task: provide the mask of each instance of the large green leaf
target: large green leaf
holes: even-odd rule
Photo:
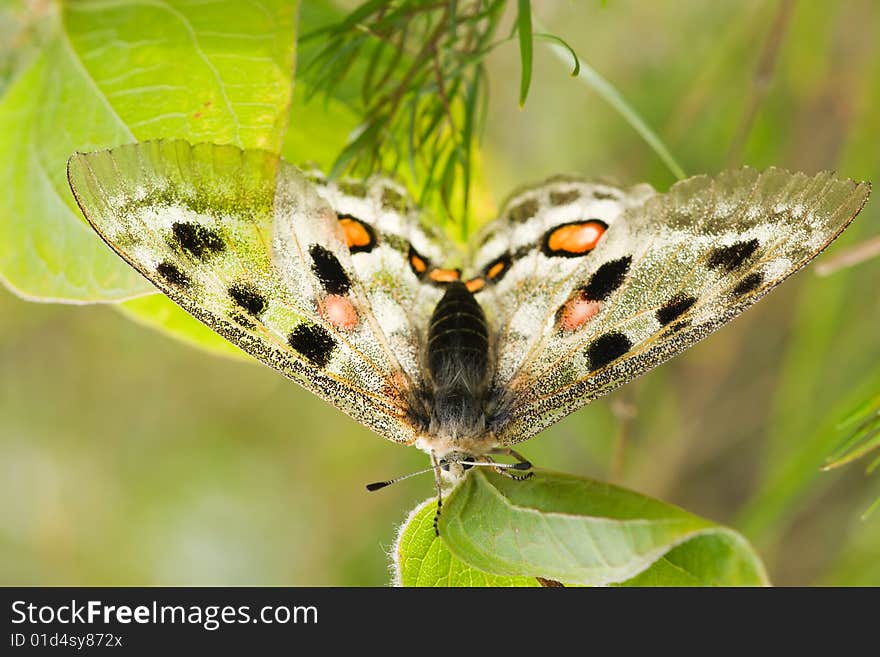
[[[279,152],[288,116],[294,67],[297,1],[259,0],[246,4],[234,2],[190,3],[176,1],[145,3],[81,0],[64,3],[54,36],[25,73],[17,77],[0,103],[0,152],[4,153],[0,177],[7,192],[0,197],[0,276],[17,294],[37,300],[79,302],[117,301],[146,293],[154,289],[114,254],[84,225],[67,186],[65,166],[69,154],[162,136],[263,148]]]
[[[117,306],[122,314],[139,323],[167,334],[185,343],[219,355],[246,360],[257,363],[254,359],[189,314],[162,294],[155,294],[132,299]]]
[[[504,586],[533,586],[542,578],[575,585],[685,586],[690,585],[767,585],[767,580],[762,563],[742,536],[676,507],[609,484],[562,474],[542,472],[525,482],[516,482],[495,473],[472,472],[445,502],[440,523],[441,540],[433,532],[434,501],[427,501],[413,512],[400,532],[394,556],[398,583],[405,585],[435,586],[456,585]]]

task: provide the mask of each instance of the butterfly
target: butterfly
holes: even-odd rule
[[[72,156],[67,164],[70,187],[87,221],[112,249],[180,306],[246,352],[333,404],[384,438],[427,451],[437,484],[439,514],[441,476],[456,481],[475,465],[486,465],[517,479],[529,476],[531,464],[512,448],[578,408],[669,359],[735,317],[827,247],[862,209],[871,184],[838,178],[826,171],[813,176],[772,168],[762,172],[747,167],[679,181],[663,194],[644,184],[627,189],[563,176],[516,192],[463,252],[430,225],[399,183],[376,175],[365,180],[326,180],[318,172],[301,170],[266,151],[162,139]],[[492,454],[512,455],[516,464],[496,463]]]

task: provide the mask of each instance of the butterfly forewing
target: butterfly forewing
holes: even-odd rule
[[[644,203],[624,210],[593,250],[579,259],[578,266],[564,278],[564,290],[545,295],[544,323],[535,334],[525,357],[501,391],[495,422],[499,443],[510,444],[524,440],[586,403],[668,359],[730,320],[807,262],[840,233],[863,206],[869,192],[868,184],[836,179],[827,172],[813,177],[772,169],[761,173],[747,168],[723,173],[715,178],[700,176],[678,183],[665,194],[648,197]],[[540,254],[542,269],[551,269],[554,258]],[[505,360],[503,342],[498,357]]]
[[[178,141],[158,141],[120,147],[111,151],[75,155],[69,162],[70,184],[85,215],[97,232],[119,254],[183,308],[247,352],[316,393],[388,439],[410,443],[414,436],[409,397],[411,382],[403,374],[359,278],[336,213],[300,171],[269,153],[208,144],[194,146]],[[380,283],[371,278],[372,294]]]

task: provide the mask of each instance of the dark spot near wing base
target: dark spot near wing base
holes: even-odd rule
[[[739,242],[726,246],[718,247],[711,251],[706,264],[713,269],[720,269],[728,273],[733,271],[744,263],[747,259],[751,257],[759,247],[759,243],[757,239],[750,239],[752,240]]]
[[[690,309],[697,301],[696,297],[679,293],[674,296],[654,313],[659,323],[664,326],[668,325]]]
[[[629,351],[632,347],[632,342],[626,335],[620,332],[609,332],[594,340],[587,349],[586,353],[590,361],[590,367],[591,371],[595,371],[609,364]]]
[[[338,189],[343,193],[347,195],[359,198],[363,198],[367,196],[367,187],[362,181],[342,180],[337,182]]]
[[[248,283],[235,283],[228,290],[228,294],[237,305],[253,316],[258,316],[264,312],[267,306],[266,299],[258,292],[254,286]]]
[[[539,209],[538,202],[534,199],[528,199],[510,209],[509,214],[510,220],[517,223],[523,223],[537,214]]]
[[[183,249],[199,259],[204,259],[210,255],[224,250],[225,246],[222,236],[218,231],[195,223],[176,222],[172,226],[172,233],[177,244]]]
[[[292,331],[288,339],[290,346],[316,366],[322,368],[327,365],[336,346],[335,342],[328,331],[318,325],[301,324]]]
[[[556,206],[569,204],[577,201],[580,197],[580,192],[575,189],[574,190],[560,191],[559,190],[550,192],[550,201],[552,205]]]
[[[347,294],[351,286],[351,280],[336,256],[321,245],[314,244],[309,247],[309,253],[312,259],[312,270],[321,283],[327,293],[343,296]]]

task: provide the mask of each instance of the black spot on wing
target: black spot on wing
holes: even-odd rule
[[[742,296],[758,288],[764,281],[764,274],[761,272],[752,272],[742,279],[735,287],[732,291],[738,296]]]
[[[266,310],[267,304],[265,297],[260,294],[254,286],[248,283],[234,283],[228,290],[228,294],[237,305],[253,316],[258,316]]]
[[[674,296],[670,299],[660,308],[655,313],[656,318],[661,325],[665,326],[677,319],[694,305],[697,301],[696,297],[679,293]]]
[[[325,367],[329,361],[336,346],[335,342],[329,332],[320,326],[307,324],[300,324],[291,333],[288,339],[290,346],[317,367]]]
[[[312,259],[312,270],[328,294],[343,295],[347,294],[351,286],[351,280],[336,256],[321,245],[314,244],[309,247],[309,253]]]
[[[179,247],[188,252],[199,259],[205,259],[210,255],[224,250],[225,246],[222,236],[218,231],[196,223],[175,222],[172,226],[173,237]]]
[[[189,276],[172,263],[167,261],[163,261],[156,266],[156,273],[169,284],[181,289],[188,289],[191,285],[191,280]]]
[[[711,251],[707,260],[708,267],[715,269],[720,269],[727,273],[730,273],[743,264],[746,260],[752,256],[759,247],[759,243],[757,239],[752,239],[747,241],[742,241],[726,246],[718,247]]]
[[[513,207],[509,212],[510,220],[517,223],[521,223],[526,221],[536,215],[539,209],[538,202],[534,199],[529,199]]]
[[[610,332],[601,336],[592,342],[587,349],[586,353],[589,359],[591,371],[595,371],[609,364],[629,351],[632,347],[632,343],[626,335],[620,332]]]
[[[585,298],[596,301],[604,301],[621,286],[624,281],[632,260],[632,256],[626,256],[621,258],[602,264],[591,277],[584,289]]]
[[[550,203],[555,206],[563,205],[572,203],[580,198],[580,192],[576,190],[558,191],[550,191]]]

